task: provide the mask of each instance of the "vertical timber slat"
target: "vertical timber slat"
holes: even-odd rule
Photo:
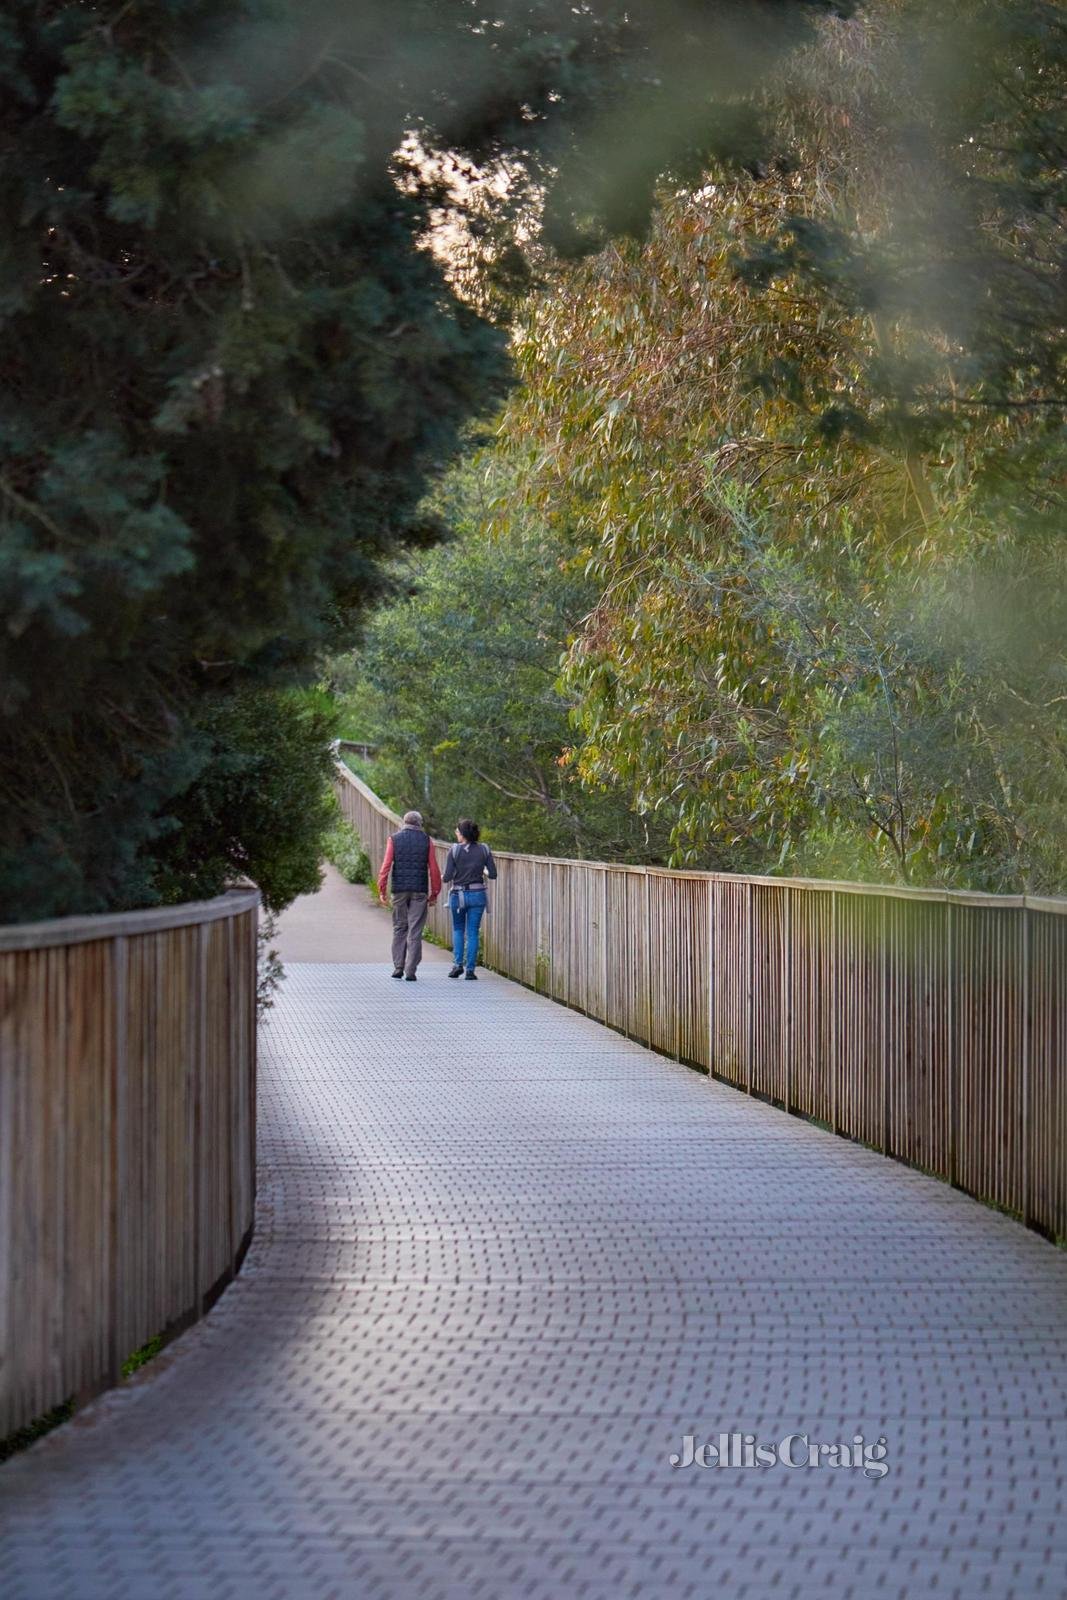
[[[198,1316],[217,1276],[199,1252],[201,1196],[222,1193],[227,1209],[213,1221],[231,1263],[251,1230],[254,1181],[255,946],[258,893],[246,889],[193,905],[0,928],[0,1330],[13,1357],[0,1364],[0,1438],[58,1405],[118,1382],[125,1360],[144,1339]],[[230,1135],[207,1148],[200,1134],[200,1096],[207,1012],[230,1020],[218,1041],[215,1064],[220,1090],[232,1107]],[[206,965],[212,928],[221,923],[217,963]],[[208,1159],[225,1169],[208,1173],[197,1170]]]
[[[526,857],[498,849],[500,877],[493,903],[492,958],[498,969],[665,1051],[698,1062],[737,1086],[826,1121],[841,1135],[877,1143],[885,1154],[916,1162],[983,1199],[993,1199],[1054,1235],[1067,1232],[1067,1028],[1062,997],[1067,987],[1067,901],[689,872]],[[377,859],[398,818],[351,773],[337,769],[343,811]],[[706,978],[707,996],[693,993]]]

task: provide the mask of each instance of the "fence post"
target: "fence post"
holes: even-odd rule
[[[194,1176],[194,1193],[192,1209],[193,1252],[198,1312],[203,1311],[203,1249],[204,1201],[203,1190],[204,1103],[208,1072],[208,1028],[207,1001],[209,990],[209,929],[201,925],[197,937],[197,974],[198,1012],[193,1117],[192,1159]]]
[[[784,1086],[785,1109],[790,1112],[793,1108],[793,1017],[790,1002],[790,981],[792,961],[792,890],[784,887],[781,892],[784,897],[782,923],[782,956],[780,986],[780,998],[781,1012],[780,1035],[784,1061]]]
[[[109,1286],[111,1308],[107,1370],[109,1383],[113,1386],[120,1382],[123,1364],[130,1351],[124,1347],[124,1289],[122,1221],[127,1187],[127,1150],[124,1135],[127,1127],[128,1071],[128,939],[118,935],[112,942],[112,976],[114,1015],[114,1033],[112,1044],[110,1163],[109,1254],[110,1281]]]
[[[888,898],[883,894],[880,898],[879,931],[880,956],[879,963],[880,1016],[879,1025],[881,1088],[881,1139],[882,1153],[888,1156],[890,1139],[890,1082],[888,1052],[888,1013],[889,999],[887,942]]]
[[[556,947],[555,894],[555,874],[550,866],[547,874],[548,892],[548,915],[547,924],[550,940],[546,965],[546,993],[555,997],[554,970],[554,956]]]
[[[959,1107],[959,1076],[956,1025],[957,988],[955,974],[955,922],[953,901],[947,900],[946,908],[946,1067],[949,1108],[949,1146],[947,1164],[947,1181],[955,1186],[958,1178]]]
[[[647,869],[644,874],[645,892],[645,945],[646,967],[646,1034],[648,1045],[652,1046],[653,977],[651,939],[651,879]]]
[[[677,1061],[682,1062],[683,1008],[680,995],[675,987],[674,1008],[674,1054]],[[685,958],[684,970],[686,977],[686,989],[689,989],[694,974],[693,961],[693,953],[690,947],[688,905],[684,906],[687,913],[685,923],[686,936],[684,940]]]
[[[609,973],[608,950],[608,877],[610,869],[606,866],[601,870],[602,890],[601,935],[601,994],[600,1019],[607,1022],[609,1014]]]
[[[838,899],[836,889],[831,889],[831,1013],[832,1020],[831,1037],[831,1128],[834,1133],[839,1132],[839,1060],[838,1037],[839,1026],[838,937]]]
[[[1024,904],[1022,911],[1022,924],[1020,994],[1022,1031],[1020,1073],[1021,1204],[1022,1218],[1025,1225],[1031,1225],[1034,1220],[1031,1189],[1032,1183],[1031,1145],[1032,1141],[1031,1090],[1031,1020],[1030,909]]]
[[[533,986],[536,992],[548,992],[547,982],[543,975],[544,970],[541,958],[541,942],[543,918],[542,911],[543,890],[545,874],[537,871],[534,875],[533,889],[531,897],[531,915],[534,946],[534,971]]]
[[[713,881],[710,877],[706,880],[707,894],[707,967],[708,971],[707,1062],[709,1073],[714,1072],[715,1046],[715,1033],[714,1028],[716,995],[715,944],[715,898]]]
[[[746,1092],[752,1094],[752,1067],[754,1048],[754,1003],[755,981],[755,938],[754,933],[755,885],[749,882],[747,898],[747,975],[746,1014],[745,1083]]]

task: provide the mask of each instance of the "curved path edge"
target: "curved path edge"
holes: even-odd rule
[[[709,1080],[495,975],[450,983],[446,957],[430,948],[414,986],[389,979],[387,922],[360,891],[331,878],[322,899],[299,904],[281,925],[288,975],[264,1029],[260,1069],[260,1193],[255,1236],[243,1269],[208,1316],[135,1377],[0,1470],[0,1563],[6,1600],[247,1600],[428,1600],[747,1596],[1039,1597],[1061,1600],[1067,1560],[1067,1484],[1060,1451],[1067,1419],[1067,1255],[1018,1225],[940,1183]],[[788,1457],[825,1445],[817,1466],[745,1463],[750,1452],[789,1440]],[[884,1476],[841,1459],[885,1440]],[[725,1465],[683,1465],[701,1444],[723,1453]]]

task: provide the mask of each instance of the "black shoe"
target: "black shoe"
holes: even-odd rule
[[[463,972],[463,967],[457,963],[451,969],[448,975],[448,978],[455,979],[461,976]]]
[[[402,969],[395,969],[391,974],[392,979],[400,979],[403,977],[403,973]]]
[[[415,973],[405,974],[406,981],[411,982],[417,981],[417,976]]]
[[[472,969],[466,970],[465,977],[467,981],[477,981],[477,973]]]

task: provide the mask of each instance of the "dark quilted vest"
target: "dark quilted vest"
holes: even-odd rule
[[[421,829],[405,827],[393,835],[394,856],[392,869],[391,886],[394,894],[404,892],[429,893],[428,859],[431,846],[428,834]]]

